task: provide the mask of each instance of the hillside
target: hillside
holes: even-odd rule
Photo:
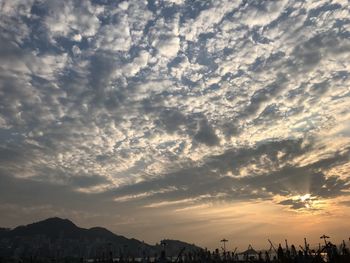
[[[139,257],[146,255],[160,255],[160,251],[163,249],[161,245],[150,245],[135,239],[117,235],[102,227],[95,227],[88,229],[79,227],[69,220],[55,217],[23,226],[19,226],[13,229],[0,228],[0,256],[18,256],[29,257],[34,255],[38,255],[45,257],[59,253],[64,257],[84,257],[88,258],[113,256],[114,257],[126,256]],[[168,239],[164,241],[167,256],[176,256],[184,247],[186,251],[195,251],[201,248],[181,241]]]

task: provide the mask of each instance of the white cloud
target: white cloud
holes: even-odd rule
[[[32,60],[29,64],[30,69],[32,74],[42,78],[44,78],[48,80],[54,81],[62,71],[68,62],[69,59],[67,53],[60,55],[49,55],[39,56]]]
[[[46,18],[45,23],[53,41],[55,37],[62,36],[75,39],[78,34],[83,37],[93,37],[97,32],[100,26],[100,22],[97,16],[99,13],[103,12],[103,10],[92,5],[89,1],[81,2],[72,1],[56,2],[51,1],[47,3],[48,12],[49,14]]]
[[[180,48],[180,41],[178,37],[170,37],[168,38],[162,39],[158,39],[153,42],[153,45],[156,47],[160,54],[162,56],[170,58],[176,56]]]
[[[127,77],[131,77],[136,75],[140,70],[144,68],[148,65],[148,61],[150,56],[148,52],[144,50],[142,50],[136,58],[130,63],[124,66],[122,71]]]
[[[185,37],[186,40],[191,41],[196,41],[198,36],[203,33],[208,33],[213,32],[216,25],[220,23],[224,16],[232,10],[239,6],[239,1],[231,2],[233,1],[214,1],[209,9],[204,10],[200,12],[199,16],[194,19],[191,19],[181,26],[180,35]]]
[[[9,16],[18,16],[16,15],[30,16],[30,11],[33,4],[35,0],[31,0],[23,2],[24,1],[18,0],[15,0],[11,1],[4,1],[1,3],[0,4],[0,10],[2,14],[5,14]]]
[[[149,37],[150,44],[158,50],[160,56],[167,58],[171,58],[177,55],[177,54],[180,49],[180,40],[178,36],[179,32],[179,17],[177,16],[169,22],[162,18],[158,19],[154,27],[150,30]]]
[[[128,21],[126,15],[121,15],[120,20],[117,24],[105,25],[101,27],[99,31],[98,36],[95,41],[96,41],[96,48],[103,50],[110,51],[128,51],[131,45],[131,39],[129,26]]]
[[[256,3],[256,5],[247,3],[240,11],[235,13],[234,18],[237,22],[244,24],[250,27],[267,25],[269,24],[283,14],[283,10],[286,5],[289,1],[268,1],[260,3]]]

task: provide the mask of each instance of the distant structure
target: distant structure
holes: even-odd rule
[[[324,239],[324,242],[326,246],[327,244],[327,239],[331,238],[330,237],[325,235],[324,233],[324,235],[320,237],[320,239]]]
[[[228,240],[224,238],[219,242],[222,242],[223,244],[223,248],[224,256],[225,260],[227,255],[226,254],[226,242],[228,242]]]
[[[224,238],[219,242],[222,242],[223,244],[223,249],[225,253],[226,251],[226,245],[225,245],[227,241],[228,243],[228,240]]]

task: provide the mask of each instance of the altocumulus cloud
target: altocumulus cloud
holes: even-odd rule
[[[74,212],[104,215],[108,209],[121,208],[126,214],[134,208],[161,209],[166,206],[182,208],[205,203],[267,200],[286,208],[297,210],[306,208],[319,200],[329,200],[348,205],[349,184],[350,104],[350,40],[349,5],[347,1],[234,1],[86,1],[5,1],[0,3],[0,172],[5,186],[0,192],[3,211],[21,211],[28,214],[32,211],[17,209],[30,203],[42,213],[50,213],[60,206],[67,215]],[[105,209],[97,208],[103,202]]]

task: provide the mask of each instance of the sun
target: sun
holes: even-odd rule
[[[295,202],[301,204],[302,206],[300,209],[301,212],[313,212],[321,210],[325,208],[326,207],[326,203],[325,201],[320,199],[316,196],[313,196],[313,195],[309,193],[304,193],[306,194],[298,195],[297,195],[292,198],[294,201]]]
[[[311,194],[307,193],[309,194],[305,194],[301,196],[299,196],[299,200],[302,202],[304,202],[311,199]]]

